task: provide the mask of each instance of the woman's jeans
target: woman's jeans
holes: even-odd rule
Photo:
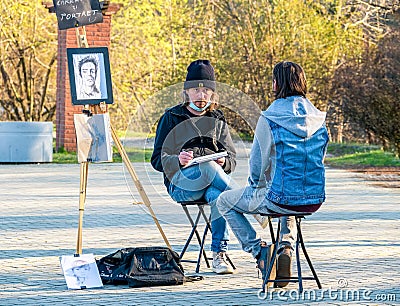
[[[177,202],[188,201],[192,201],[204,198],[211,207],[211,216],[212,238],[211,250],[214,252],[227,252],[227,242],[229,238],[228,228],[226,220],[220,214],[216,206],[216,200],[223,191],[238,188],[238,186],[223,170],[216,162],[211,161],[183,168],[174,175],[169,186],[168,192],[172,199]]]
[[[256,188],[246,187],[244,188],[227,191],[220,195],[217,201],[217,206],[220,212],[228,222],[233,232],[239,241],[243,250],[252,254],[254,258],[258,255],[261,249],[260,243],[261,239],[256,237],[256,232],[244,214],[255,214],[259,213],[268,214],[269,210],[278,213],[292,213],[294,212],[277,206],[265,198],[267,188]],[[281,228],[279,240],[280,241],[279,248],[289,246],[293,249],[294,244],[297,231],[295,221],[295,217],[292,216],[288,217],[281,217]]]

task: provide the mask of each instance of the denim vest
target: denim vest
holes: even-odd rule
[[[325,172],[323,160],[329,137],[325,125],[318,129],[314,134],[309,137],[302,137],[298,136],[272,121],[267,119],[271,129],[276,151],[276,166],[274,176],[270,187],[266,197],[272,202],[280,204],[297,206],[323,203],[325,199]]]

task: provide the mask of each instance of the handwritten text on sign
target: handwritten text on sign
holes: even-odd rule
[[[55,6],[58,24],[60,30],[98,23],[102,23],[103,18],[100,6],[99,0],[53,0],[54,6]]]

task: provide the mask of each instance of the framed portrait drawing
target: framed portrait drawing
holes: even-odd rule
[[[70,85],[72,104],[75,105],[97,104],[104,102],[107,104],[112,104],[113,100],[111,76],[108,49],[107,47],[98,47],[94,48],[67,48],[67,54]]]

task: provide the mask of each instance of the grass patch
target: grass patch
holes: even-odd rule
[[[131,162],[141,162],[145,161],[149,163],[153,149],[130,148],[127,148],[129,149],[125,149],[128,156]],[[53,153],[53,163],[64,164],[74,164],[78,163],[77,158],[77,154],[74,152],[67,152],[61,149],[60,152]],[[119,163],[122,162],[122,158],[119,153],[116,147],[113,147],[113,162]]]
[[[150,133],[138,132],[130,130],[126,130],[128,131],[117,131],[117,134],[120,139],[125,138],[141,138],[145,139],[147,138],[151,138],[155,137],[155,133]]]
[[[349,154],[363,153],[367,153],[373,151],[381,150],[380,146],[375,145],[371,145],[352,143],[329,143],[328,145],[327,154],[335,156],[343,156]]]
[[[53,159],[52,163],[61,164],[73,164],[78,163],[77,158],[77,154],[74,152],[55,152],[57,153],[53,153]]]
[[[146,162],[150,162],[151,154],[152,156],[153,149],[133,148],[127,148],[125,150],[131,162],[141,162],[145,161]],[[119,153],[116,147],[114,147],[113,150],[113,161],[116,162],[122,162],[122,158]]]
[[[377,146],[358,144],[341,144],[333,143],[328,145],[328,154],[325,162],[329,165],[339,167],[368,167],[366,166],[375,167],[400,167],[400,159],[396,157],[393,153],[384,151]]]

